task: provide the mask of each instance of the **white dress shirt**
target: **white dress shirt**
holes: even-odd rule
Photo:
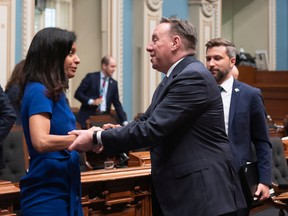
[[[229,117],[230,107],[232,92],[232,90],[234,79],[232,75],[228,80],[224,81],[220,86],[224,89],[223,90],[221,93],[222,100],[223,104],[224,114],[225,127],[226,133],[228,136],[229,126]]]

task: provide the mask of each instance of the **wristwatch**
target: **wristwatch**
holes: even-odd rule
[[[103,147],[103,145],[102,144],[98,142],[97,136],[97,132],[99,131],[93,131],[93,149],[99,149]]]

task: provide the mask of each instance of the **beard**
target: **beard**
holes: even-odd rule
[[[215,74],[215,78],[217,82],[217,83],[221,83],[225,80],[226,80],[227,77],[230,72],[230,71],[229,69],[222,71],[218,69],[216,75]]]

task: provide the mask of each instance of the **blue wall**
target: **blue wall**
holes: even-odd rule
[[[15,62],[16,64],[21,61],[23,57],[22,56],[22,0],[16,0],[16,31],[15,29],[16,34],[15,38],[16,42],[15,47]]]
[[[288,70],[288,1],[286,0],[277,0],[276,7],[276,15],[277,13],[276,24],[277,28],[276,31],[276,60],[276,70]]]
[[[133,55],[132,51],[133,39],[132,31],[133,27],[133,16],[132,11],[133,7],[132,0],[124,0],[123,3],[123,107],[125,111],[127,114],[128,120],[132,120],[133,119],[132,114],[132,95],[133,89],[132,91],[133,82],[132,84],[133,76]]]
[[[188,19],[188,14],[189,10],[188,5],[188,0],[163,0],[163,6],[162,8],[163,12],[163,16],[165,17],[176,16],[182,19]]]

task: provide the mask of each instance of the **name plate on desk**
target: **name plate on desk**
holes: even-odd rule
[[[146,165],[151,164],[150,153],[149,151],[142,151],[140,152],[130,152],[129,155],[128,167],[142,166]]]

